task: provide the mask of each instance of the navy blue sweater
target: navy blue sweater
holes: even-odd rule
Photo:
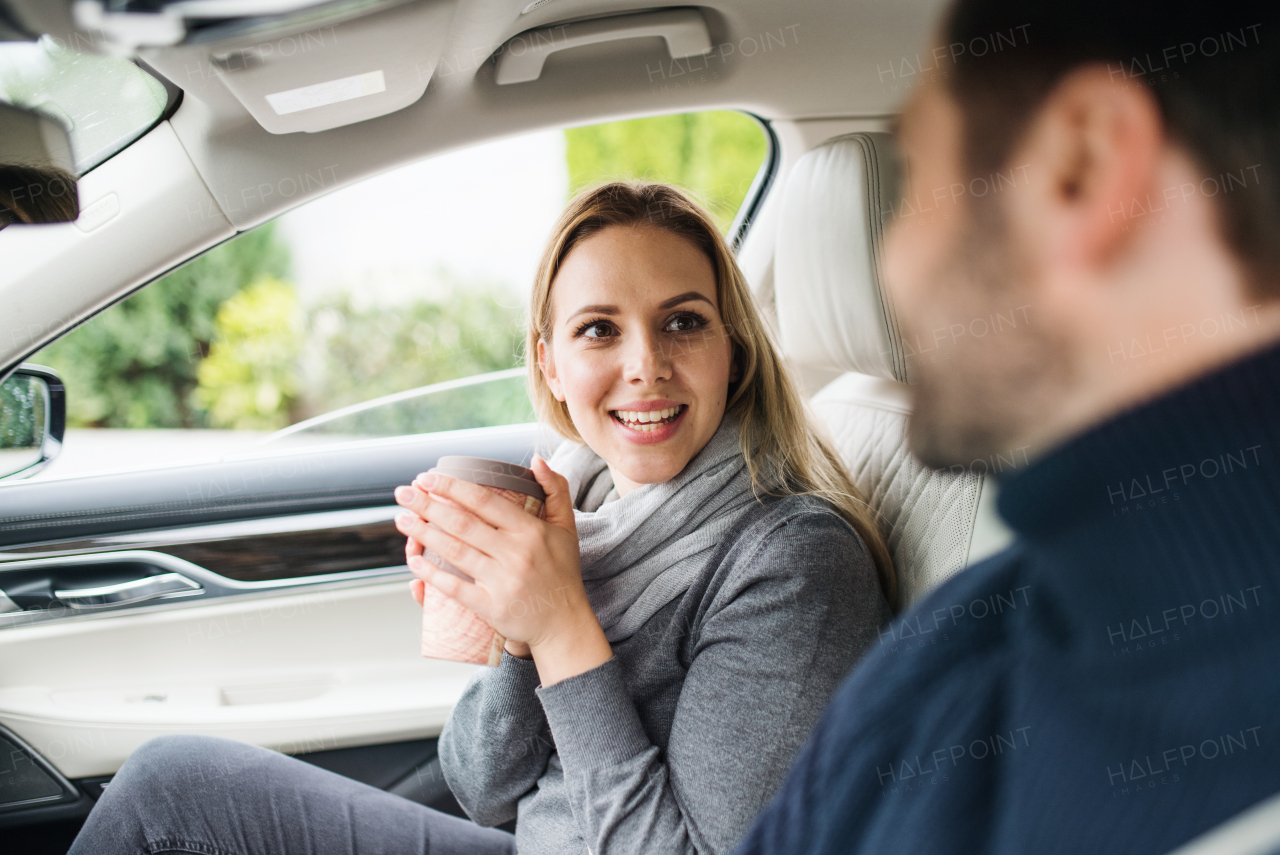
[[[1273,347],[1118,416],[1057,448],[1002,484],[998,509],[1018,534],[1012,548],[952,578],[886,629],[878,645],[844,681],[780,790],[737,852],[785,855],[828,853],[1087,853],[1162,854],[1280,789],[1280,348]]]

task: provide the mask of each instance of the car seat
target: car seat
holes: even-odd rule
[[[799,158],[787,178],[777,227],[774,263],[775,302],[782,347],[804,376],[831,378],[809,401],[827,428],[853,479],[876,513],[898,573],[900,607],[905,607],[960,570],[1003,548],[1012,536],[994,512],[994,484],[982,471],[936,471],[926,467],[907,450],[906,425],[910,410],[908,357],[920,358],[904,340],[880,275],[882,234],[895,209],[899,173],[891,136],[878,133],[855,133],[829,140]],[[992,472],[1014,467],[1018,461],[999,457],[988,464]]]

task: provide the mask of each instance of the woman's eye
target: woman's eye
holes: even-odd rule
[[[676,316],[669,321],[666,328],[667,332],[690,332],[698,329],[705,324],[705,321],[697,315],[689,314],[684,314]]]
[[[584,335],[589,338],[601,338],[610,336],[612,333],[612,325],[605,322],[594,322],[582,328],[579,335]]]

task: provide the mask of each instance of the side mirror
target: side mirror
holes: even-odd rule
[[[74,221],[80,214],[70,139],[67,129],[57,120],[40,112],[0,102],[0,228],[15,224],[56,223]]]
[[[65,429],[65,390],[61,378],[52,369],[30,364],[22,364],[0,386],[0,480],[29,477],[47,466],[60,452]]]

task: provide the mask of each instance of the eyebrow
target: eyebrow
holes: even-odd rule
[[[668,309],[685,302],[700,300],[714,306],[712,300],[697,291],[689,291],[667,300],[659,305],[659,309]],[[568,318],[572,318],[585,314],[618,315],[620,310],[616,305],[606,304],[589,304],[581,307]]]

